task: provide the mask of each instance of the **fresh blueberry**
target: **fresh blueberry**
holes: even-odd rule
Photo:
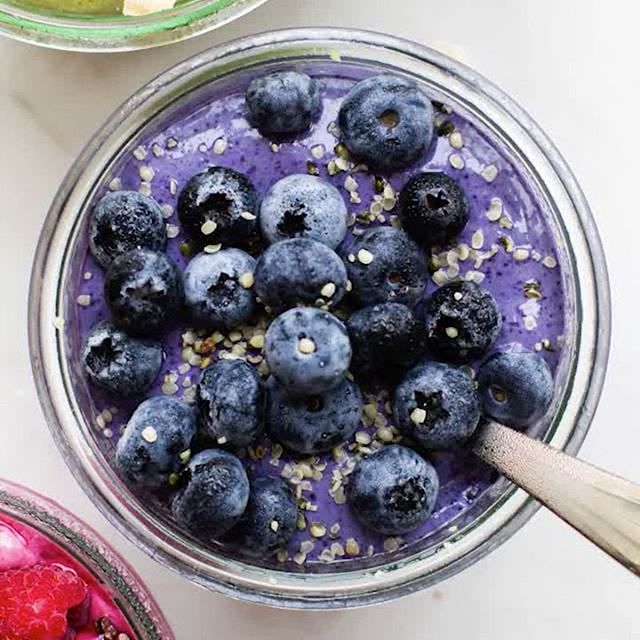
[[[306,131],[319,116],[321,111],[321,101],[318,83],[306,74],[293,71],[283,71],[256,78],[250,83],[246,93],[246,103],[249,121],[265,136],[276,136],[297,134]]]
[[[403,227],[412,238],[422,245],[429,246],[446,244],[455,238],[465,227],[469,218],[469,204],[465,193],[458,183],[444,173],[439,172],[419,173],[410,179],[400,193],[400,217]]]
[[[512,426],[524,428],[530,426],[543,417],[550,405],[554,394],[553,376],[547,363],[539,354],[528,352],[513,352],[496,353],[479,369],[478,380],[485,415]]]
[[[151,336],[159,334],[176,315],[183,303],[182,277],[176,265],[163,253],[142,249],[129,252],[118,256],[111,264],[105,276],[104,295],[115,325],[133,335]]]
[[[212,166],[191,178],[179,195],[177,209],[179,218],[184,231],[197,248],[222,243],[235,246],[248,244],[256,238],[258,225],[259,199],[254,186],[246,176],[228,167]]]
[[[184,289],[186,306],[197,326],[208,329],[231,329],[245,322],[252,314],[255,308],[255,297],[252,289],[254,277],[255,259],[239,249],[229,248],[212,254],[204,253],[195,256],[190,262],[184,272]]]
[[[262,384],[254,368],[243,360],[219,360],[205,370],[196,392],[196,401],[199,411],[201,428],[204,435],[220,444],[228,444],[235,447],[244,447],[252,444],[261,433],[263,428],[265,397]]]
[[[361,424],[363,405],[362,396],[358,386],[346,379],[326,392],[305,396],[292,396],[272,377],[268,384],[269,399],[268,406],[268,427],[271,437],[289,449],[298,453],[307,455],[327,452],[351,438]]]
[[[263,304],[278,312],[299,305],[314,305],[330,307],[338,303],[345,294],[347,285],[347,272],[342,260],[334,251],[325,245],[309,238],[295,238],[278,242],[270,246],[258,259],[255,274],[255,286],[256,294]]]
[[[345,98],[340,109],[338,121],[343,142],[355,158],[366,163],[372,169],[389,172],[405,168],[415,162],[430,144],[434,134],[434,111],[430,101],[413,81],[390,75],[380,75],[365,79],[354,86]]]
[[[166,227],[160,207],[154,200],[137,192],[120,191],[106,194],[95,207],[90,221],[89,236],[90,249],[93,256],[105,270],[117,256],[137,248],[145,248],[153,250],[162,250],[166,243]]]
[[[347,500],[357,518],[372,531],[387,535],[398,535],[407,533],[415,529],[427,519],[434,508],[439,488],[439,480],[436,472],[432,465],[411,449],[396,445],[390,445],[360,460],[351,475],[347,490]]]
[[[286,482],[278,478],[264,477],[258,477],[251,482],[249,499],[247,507],[240,521],[229,534],[229,539],[245,554],[258,558],[267,558],[280,548],[286,547],[296,529],[298,510],[296,498]]]
[[[115,395],[126,397],[141,393],[150,387],[160,372],[164,356],[161,343],[153,340],[130,337],[123,331],[106,322],[102,322],[93,327],[85,339],[82,351],[82,359],[85,371],[90,381],[97,386]]]
[[[347,323],[347,327],[353,350],[353,370],[363,377],[393,377],[398,371],[415,365],[423,354],[425,346],[424,329],[410,308],[404,305],[396,303],[384,303],[366,307],[352,314]]]
[[[446,285],[435,291],[428,301],[425,310],[425,318],[428,346],[438,357],[453,361],[467,361],[482,356],[496,340],[502,328],[502,318],[496,302],[491,293],[472,282],[460,281]]]
[[[408,373],[395,391],[393,405],[395,419],[401,431],[426,449],[443,449],[455,447],[465,442],[476,430],[480,417],[480,398],[472,378],[464,369],[444,363],[430,362],[417,366]]]
[[[228,532],[240,519],[248,504],[250,488],[246,472],[240,460],[232,454],[222,450],[204,450],[193,457],[189,463],[186,472],[187,484],[173,502],[173,513],[178,525],[199,537],[206,539],[218,538]]]
[[[347,252],[346,266],[353,288],[352,297],[361,306],[378,303],[395,302],[415,306],[422,297],[428,276],[425,257],[419,246],[402,231],[389,227],[376,227],[357,237]]]
[[[267,363],[272,374],[292,395],[303,395],[320,394],[335,386],[344,379],[350,364],[352,352],[346,329],[342,322],[329,313],[315,308],[302,307],[289,310],[274,319],[266,332],[264,352]]]
[[[171,476],[179,472],[188,458],[191,444],[197,428],[195,411],[188,405],[175,398],[167,396],[157,396],[148,399],[141,403],[130,418],[123,434],[118,443],[116,453],[116,464],[120,473],[131,487],[155,490],[169,487],[172,480]]]
[[[304,174],[293,174],[282,179],[273,185],[262,202],[260,213],[260,223],[263,236],[271,243],[295,237],[307,237],[318,241],[335,250],[346,235],[348,214],[345,203],[339,191],[331,184],[318,177]]]

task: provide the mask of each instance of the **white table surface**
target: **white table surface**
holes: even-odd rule
[[[0,206],[3,221],[0,236],[0,356],[0,475],[25,484],[57,499],[101,531],[137,567],[156,596],[180,640],[250,639],[273,640],[349,640],[425,639],[528,640],[541,639],[622,640],[640,638],[639,582],[550,514],[542,511],[504,546],[462,574],[430,590],[374,609],[323,614],[283,612],[235,602],[197,588],[151,561],[114,531],[85,497],[58,454],[43,419],[32,382],[26,333],[27,293],[32,256],[42,222],[57,185],[84,142],[118,104],[151,76],[208,45],[252,32],[285,26],[330,24],[392,32],[450,52],[488,76],[525,106],[557,143],[578,176],[594,209],[608,256],[613,298],[613,345],[605,391],[590,434],[580,455],[589,461],[640,482],[640,426],[636,412],[640,350],[638,286],[640,279],[637,238],[639,217],[637,168],[640,67],[639,8],[629,0],[456,0],[447,3],[428,0],[274,0],[222,31],[159,50],[120,55],[83,55],[50,51],[4,40],[0,44]]]

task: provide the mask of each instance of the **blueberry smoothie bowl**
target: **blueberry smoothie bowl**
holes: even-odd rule
[[[113,523],[145,550],[195,582],[236,597],[276,606],[319,609],[365,605],[410,593],[459,572],[510,536],[537,508],[531,499],[473,456],[470,444],[484,417],[495,419],[574,454],[586,434],[602,385],[608,349],[609,307],[605,264],[588,206],[564,162],[526,114],[483,78],[434,51],[378,34],[308,30],[267,33],[207,51],[158,77],[121,107],[76,162],[54,202],[37,252],[31,288],[31,347],[36,379],[54,437],[84,487]]]
[[[131,568],[96,534],[57,504],[17,485],[0,480],[0,636],[9,640],[100,640],[170,640],[173,635],[155,603]]]

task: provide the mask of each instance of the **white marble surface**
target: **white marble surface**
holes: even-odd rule
[[[0,237],[1,302],[0,475],[27,484],[59,500],[103,532],[138,568],[157,597],[180,640],[240,638],[270,640],[321,640],[348,637],[353,640],[422,639],[530,640],[568,637],[584,640],[639,639],[638,581],[589,545],[549,513],[541,512],[504,547],[462,574],[433,589],[392,604],[367,610],[324,614],[286,613],[238,603],[194,587],[151,561],[116,534],[82,494],[53,445],[39,407],[31,380],[26,333],[26,298],[31,261],[39,229],[57,185],[84,142],[121,100],[158,71],[211,44],[255,31],[292,25],[331,24],[389,31],[454,53],[495,81],[522,103],[553,137],[579,177],[596,214],[608,256],[613,296],[614,336],[608,378],[602,401],[582,454],[583,458],[640,482],[640,429],[636,415],[640,337],[638,326],[640,266],[636,238],[638,222],[637,168],[640,41],[637,34],[640,9],[628,0],[458,0],[449,3],[430,0],[272,0],[256,12],[220,32],[160,50],[120,55],[79,55],[44,50],[4,40],[0,44],[0,208],[3,222]]]

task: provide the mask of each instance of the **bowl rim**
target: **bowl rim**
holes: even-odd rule
[[[162,11],[139,17],[115,16],[91,16],[39,11],[20,6],[14,2],[0,0],[0,34],[25,43],[66,51],[80,51],[92,53],[134,51],[162,46],[189,39],[228,24],[264,4],[268,0],[197,0]]]
[[[128,561],[100,534],[80,518],[53,499],[22,485],[0,478],[0,515],[5,515],[22,522],[59,546],[90,573],[106,583],[107,588],[113,590],[119,602],[124,600],[138,618],[136,632],[143,626],[147,640],[173,640],[174,635],[157,602],[141,577]],[[116,585],[122,582],[122,589]]]
[[[178,82],[186,83],[185,94],[194,89],[186,78],[248,52],[278,46],[319,48],[324,44],[323,56],[342,48],[383,49],[418,64],[433,64],[467,85],[502,112],[548,163],[551,177],[555,179],[575,217],[576,233],[567,249],[573,254],[579,248],[582,269],[580,294],[591,321],[576,320],[584,343],[578,348],[583,389],[578,399],[573,399],[574,418],[569,432],[566,425],[553,423],[544,440],[559,445],[569,454],[575,454],[584,440],[602,391],[610,342],[610,298],[606,262],[597,229],[583,192],[558,150],[526,112],[483,76],[438,52],[407,40],[373,32],[345,29],[302,28],[263,33],[216,46],[173,67],[149,82],[118,108],[83,151],[69,171],[54,200],[42,231],[35,257],[29,296],[29,336],[32,366],[39,397],[56,444],[86,493],[116,528],[147,553],[195,582],[234,597],[283,608],[325,609],[363,606],[412,593],[457,573],[503,543],[533,515],[540,505],[512,484],[492,507],[492,527],[485,520],[463,536],[450,538],[417,568],[393,563],[340,588],[322,576],[313,575],[313,589],[294,581],[294,587],[276,579],[284,573],[257,569],[229,559],[220,565],[194,558],[188,544],[150,538],[148,517],[144,522],[137,511],[133,523],[127,523],[122,506],[115,503],[115,492],[88,470],[97,463],[92,453],[77,447],[71,437],[76,418],[71,408],[52,401],[57,387],[63,385],[58,340],[59,332],[52,327],[57,301],[59,270],[48,271],[48,265],[64,258],[68,225],[59,224],[92,155],[129,117],[154,99],[160,89]],[[434,559],[439,560],[426,571],[424,565]]]

